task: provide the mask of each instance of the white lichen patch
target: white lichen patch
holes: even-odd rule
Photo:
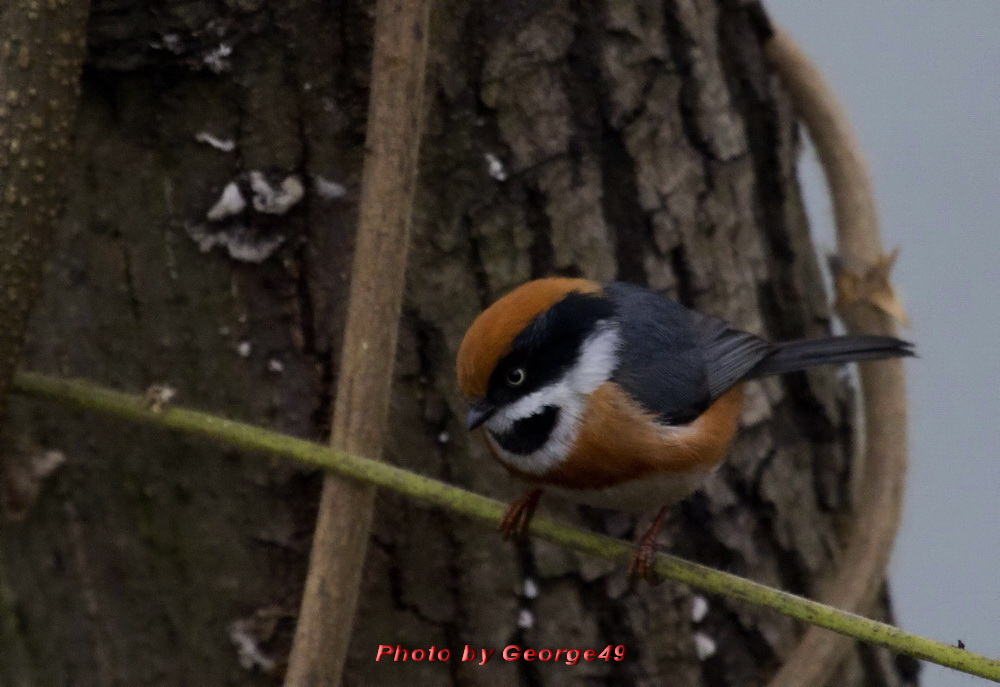
[[[233,52],[232,46],[223,42],[203,56],[203,63],[212,71],[218,74],[226,71],[231,67],[230,58]]]
[[[717,645],[715,641],[705,633],[696,632],[693,637],[696,654],[700,661],[704,661],[713,656],[717,650]]]
[[[259,645],[258,640],[253,636],[246,620],[236,620],[229,625],[229,636],[236,648],[240,666],[247,671],[257,668],[268,674],[276,668],[276,661],[264,654]]]
[[[486,153],[485,157],[487,164],[488,173],[494,180],[502,182],[506,180],[508,176],[504,165],[498,156],[492,153]]]
[[[524,579],[523,584],[523,596],[528,599],[533,599],[537,598],[539,591],[538,586],[534,579],[529,577]]]
[[[267,180],[262,172],[258,170],[252,170],[248,176],[251,190],[253,194],[253,205],[255,209],[261,206],[265,206],[270,202],[276,192]]]
[[[450,433],[446,431],[443,431],[439,433],[437,440],[439,444],[444,445],[448,444],[451,439]]]
[[[36,479],[41,480],[47,478],[59,468],[66,463],[66,457],[65,453],[59,450],[51,449],[53,450],[46,450],[32,458],[31,463],[31,470],[32,474]]]
[[[520,629],[528,630],[534,627],[535,622],[535,618],[532,612],[527,609],[521,609],[518,616],[517,625]]]
[[[699,623],[703,621],[707,615],[709,607],[708,602],[703,596],[697,595],[692,598],[691,616],[693,623]]]
[[[274,373],[279,374],[283,372],[285,368],[284,364],[280,360],[272,358],[268,362],[267,366],[269,371]]]
[[[5,457],[2,488],[0,488],[0,511],[2,518],[10,522],[22,522],[27,518],[38,499],[44,482],[67,461],[66,455],[60,450],[45,450],[41,447],[25,442],[15,442],[15,446]]]
[[[305,191],[301,178],[294,174],[281,175],[255,170],[237,176],[227,183],[205,214],[205,223],[184,225],[187,231],[203,253],[218,247],[225,248],[231,258],[243,262],[260,263],[272,256],[286,240],[284,220],[280,218],[302,201]]]
[[[175,54],[178,54],[182,52],[182,41],[180,35],[173,33],[169,33],[162,36],[161,43],[158,45],[154,43],[154,47],[161,47],[166,50]]]
[[[200,251],[204,253],[209,251],[217,245],[224,245],[224,242],[219,238],[221,234],[207,232],[204,226],[200,225],[186,226],[188,232],[191,237],[198,245]]]
[[[286,213],[304,197],[304,187],[297,175],[290,175],[285,177],[277,188],[271,185],[262,172],[255,170],[249,173],[249,180],[252,193],[252,206],[256,211],[267,214],[281,215]]]
[[[239,356],[245,358],[249,357],[252,351],[252,344],[248,341],[245,340],[240,342],[237,346],[237,352]]]
[[[145,407],[155,413],[162,413],[177,395],[177,389],[167,384],[154,384],[147,388],[144,397],[144,403]]]
[[[236,146],[234,139],[225,139],[217,137],[206,131],[201,131],[194,136],[196,141],[203,143],[223,152],[232,152]]]
[[[246,226],[238,222],[222,230],[216,231],[210,231],[203,225],[188,225],[186,228],[189,235],[198,245],[201,252],[208,252],[216,246],[225,248],[231,258],[238,261],[259,264],[275,253],[285,240],[284,236],[278,235],[265,238],[258,237]]]
[[[230,182],[224,188],[215,204],[209,210],[206,215],[206,218],[211,221],[220,221],[224,218],[240,214],[246,207],[246,202],[240,189],[236,182]]]
[[[334,200],[342,198],[347,195],[347,188],[343,185],[337,182],[329,180],[319,175],[313,175],[314,192],[320,197],[326,200]]]
[[[230,257],[236,261],[259,264],[275,253],[285,240],[285,236],[275,236],[271,238],[256,240],[238,238],[232,238],[224,244]]]

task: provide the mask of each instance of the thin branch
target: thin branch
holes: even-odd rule
[[[330,443],[332,447],[377,458],[381,452],[386,426],[403,292],[423,114],[423,100],[430,0],[377,0],[374,45],[360,204],[343,346],[338,371]],[[318,687],[339,685],[348,649],[368,542],[375,492],[372,485],[345,480],[329,473],[324,479],[305,587],[284,687]]]
[[[80,75],[85,54],[89,0],[41,3],[29,0],[5,0],[0,3],[0,23],[3,45],[0,49],[0,237],[0,412],[4,403],[10,378],[16,369],[28,317],[43,279],[44,265],[51,247],[53,231],[63,204],[63,179],[76,117]]]
[[[24,372],[15,376],[13,389],[16,393],[52,400],[74,407],[212,439],[255,452],[278,455],[329,470],[355,480],[387,488],[432,506],[437,506],[497,526],[506,506],[501,502],[377,461],[330,449],[318,444],[194,410],[172,407],[159,414],[145,408],[142,396],[107,389],[89,382]],[[661,576],[705,590],[773,609],[790,617],[895,651],[974,675],[1000,682],[1000,661],[916,635],[897,628],[673,556],[658,553],[654,568]],[[540,516],[532,521],[531,533],[552,543],[623,564],[633,555],[630,543],[559,524]]]
[[[73,0],[42,3],[35,0],[1,0],[0,5],[0,29],[3,35],[0,50],[0,245],[0,416],[5,408],[12,375],[16,369],[30,312],[44,279],[44,267],[51,246],[54,229],[63,204],[63,176],[70,156],[70,143],[76,117],[80,75],[85,56],[89,0]],[[26,641],[14,610],[14,597],[0,556],[0,685],[21,687],[32,684],[33,679]],[[10,455],[0,455],[0,492],[13,469]]]

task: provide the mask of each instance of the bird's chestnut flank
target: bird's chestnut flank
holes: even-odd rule
[[[456,357],[459,386],[469,402],[468,429],[482,428],[493,456],[512,473],[533,486],[526,496],[510,505],[501,527],[504,537],[524,534],[543,490],[555,491],[580,503],[635,512],[659,509],[655,520],[640,540],[629,571],[651,580],[653,546],[669,505],[683,498],[721,463],[737,429],[742,400],[741,385],[744,380],[796,371],[819,365],[912,356],[912,345],[890,336],[860,335],[771,343],[714,317],[701,314],[646,288],[619,282],[601,283],[583,279],[547,278],[524,283],[481,313],[467,330]]]

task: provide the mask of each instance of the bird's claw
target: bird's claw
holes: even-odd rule
[[[663,506],[649,527],[637,543],[628,570],[628,574],[630,578],[640,577],[652,586],[657,584],[661,581],[656,572],[653,564],[657,537],[663,525],[668,509]]]
[[[504,540],[515,538],[519,539],[525,536],[543,491],[537,488],[530,490],[526,496],[510,504],[500,524],[500,531]]]
[[[629,578],[640,578],[644,580],[653,587],[662,581],[657,574],[653,565],[655,551],[653,538],[648,542],[644,536],[636,547],[629,565],[628,574]]]

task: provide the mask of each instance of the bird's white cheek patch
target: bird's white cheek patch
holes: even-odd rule
[[[617,326],[602,323],[583,344],[577,363],[567,373],[566,378],[573,389],[580,394],[589,395],[610,378],[618,362],[618,351],[620,344],[620,336]]]
[[[526,454],[515,454],[505,450],[487,433],[488,439],[502,461],[516,470],[530,474],[541,475],[553,470],[567,459],[576,441],[589,395],[610,378],[617,364],[617,351],[620,339],[617,328],[610,325],[602,325],[584,343],[576,363],[556,382],[540,389],[499,410],[486,424],[487,429],[499,435],[509,432],[516,422],[541,413],[547,407],[554,406],[560,411],[548,441],[537,450]]]
[[[571,449],[577,435],[584,400],[573,393],[564,382],[559,382],[532,393],[498,412],[486,423],[488,439],[502,461],[515,469],[531,474],[543,474],[556,467],[565,459]],[[503,449],[489,433],[502,434],[510,431],[515,423],[538,414],[551,405],[558,408],[558,417],[547,441],[535,451],[525,454],[516,454]]]
[[[510,431],[514,424],[519,421],[536,415],[548,406],[562,407],[570,398],[570,389],[562,382],[556,383],[539,389],[507,406],[501,408],[487,421],[486,426],[495,433],[502,434]]]

